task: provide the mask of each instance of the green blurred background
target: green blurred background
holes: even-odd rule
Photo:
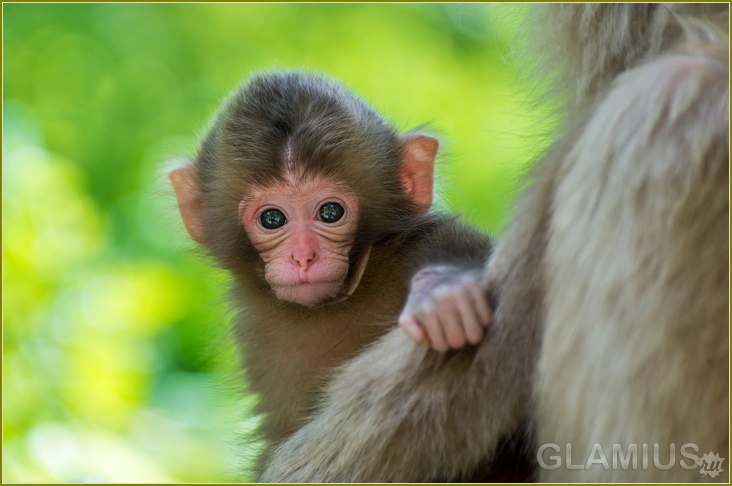
[[[192,156],[208,121],[225,95],[253,72],[274,68],[307,68],[325,72],[347,83],[403,130],[426,123],[444,139],[440,204],[490,232],[499,230],[513,195],[517,176],[533,149],[525,134],[534,123],[506,58],[524,6],[445,4],[4,4],[3,195],[3,480],[28,482],[79,481],[148,482],[247,480],[257,445],[250,433],[257,420],[250,412],[252,400],[235,385],[236,359],[228,338],[227,278],[197,254],[183,232],[162,167],[174,156]]]

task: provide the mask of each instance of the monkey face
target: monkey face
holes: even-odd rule
[[[253,189],[239,204],[239,216],[249,238],[264,262],[264,278],[279,299],[313,308],[340,295],[349,272],[349,252],[352,246],[358,220],[358,200],[354,193],[344,184],[318,177],[305,179],[291,176],[273,186]]]

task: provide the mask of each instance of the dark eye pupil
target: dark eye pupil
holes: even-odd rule
[[[280,211],[276,209],[266,209],[260,216],[260,222],[264,228],[269,229],[275,229],[280,227],[284,225],[286,221],[284,214]]]
[[[344,209],[339,203],[329,202],[320,207],[319,216],[322,221],[326,223],[332,223],[336,222],[342,218],[344,214]]]

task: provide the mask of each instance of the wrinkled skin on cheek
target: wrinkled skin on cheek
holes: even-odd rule
[[[274,186],[254,189],[239,205],[240,217],[250,239],[265,263],[265,279],[279,299],[310,307],[316,306],[339,296],[347,279],[349,266],[348,254],[352,246],[358,219],[358,207],[356,195],[345,185],[330,180],[287,177],[284,181]]]

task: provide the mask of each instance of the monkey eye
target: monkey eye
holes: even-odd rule
[[[286,223],[286,219],[284,214],[280,210],[272,208],[266,210],[260,215],[259,220],[262,226],[267,229],[276,229],[282,227]]]
[[[345,211],[343,207],[339,204],[334,202],[330,202],[321,206],[320,210],[318,215],[320,220],[326,223],[334,223],[340,220],[343,216]]]

